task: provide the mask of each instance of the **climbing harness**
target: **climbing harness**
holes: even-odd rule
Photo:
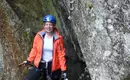
[[[34,66],[33,64],[29,63],[28,65],[32,67],[32,69],[30,69],[32,74],[39,74],[39,72],[43,71],[43,69],[39,69]],[[46,78],[48,80],[52,80],[51,75],[52,77],[52,72],[50,75],[48,72],[48,68],[49,62],[47,62],[43,61],[43,62],[45,65]],[[65,78],[61,77],[60,80],[68,80],[68,78]],[[26,63],[21,63],[17,66],[19,67],[25,64]],[[25,77],[24,80],[25,80],[29,79]],[[35,71],[37,73],[32,73]],[[31,79],[32,79],[32,78],[31,77]],[[35,79],[34,78],[34,80],[35,80]]]
[[[39,69],[34,66],[33,64],[29,63],[28,65],[32,67],[32,69],[30,69],[32,74],[35,75],[33,74],[38,74],[43,71],[43,69]],[[45,68],[46,70],[45,71],[47,76],[46,77],[47,80],[52,80],[50,75],[48,73],[48,62],[44,62],[45,64]],[[21,63],[17,66],[19,67],[25,64],[26,63]],[[25,80],[27,79],[26,77]]]
[[[48,66],[48,62],[44,62],[46,63],[45,67],[46,69],[46,73],[47,77],[46,75],[47,79],[48,80],[52,80],[48,73],[48,68],[47,70]]]

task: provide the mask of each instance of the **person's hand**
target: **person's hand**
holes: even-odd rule
[[[62,80],[68,80],[67,76],[66,71],[62,71],[62,72],[61,76]]]
[[[26,60],[27,61],[23,61],[23,64],[26,66],[30,64],[30,61]]]
[[[26,65],[30,64],[30,62],[26,60],[26,61],[21,62],[23,63],[18,64],[18,67],[23,66],[21,65],[28,66]]]

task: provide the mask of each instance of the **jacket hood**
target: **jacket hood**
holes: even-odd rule
[[[55,40],[61,37],[61,36],[57,28],[54,28],[54,31],[53,36]],[[44,35],[46,34],[45,29],[43,29],[39,32],[37,33],[43,38]]]

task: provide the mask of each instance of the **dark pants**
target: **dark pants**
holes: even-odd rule
[[[47,79],[48,75],[51,79],[52,80],[60,80],[61,74],[61,70],[60,69],[53,72],[51,71],[52,67],[52,62],[49,62],[48,65],[47,69],[45,68],[46,64],[45,63],[41,63],[39,64],[39,68],[33,67],[35,68],[30,69],[27,75],[24,80],[49,80]]]

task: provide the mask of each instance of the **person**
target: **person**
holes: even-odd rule
[[[62,77],[67,80],[68,79],[66,73],[67,69],[66,64],[65,54],[65,50],[63,38],[60,34],[57,28],[56,27],[56,18],[52,15],[47,15],[42,19],[43,21],[43,26],[44,26],[43,30],[39,31],[34,38],[33,46],[29,55],[29,56],[26,61],[23,61],[24,64],[28,64],[33,62],[36,68],[34,68],[31,70],[30,71],[25,78],[25,80],[38,80],[41,76],[45,79],[43,80],[48,80],[48,75],[50,79],[51,77],[51,80],[59,80],[62,74]]]

